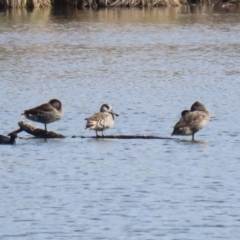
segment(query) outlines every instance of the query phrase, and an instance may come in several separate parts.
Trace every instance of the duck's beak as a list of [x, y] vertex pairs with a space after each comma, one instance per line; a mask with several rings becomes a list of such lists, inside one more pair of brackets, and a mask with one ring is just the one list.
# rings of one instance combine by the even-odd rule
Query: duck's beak
[[116, 116], [119, 116], [119, 114], [118, 114], [113, 111], [110, 112]]

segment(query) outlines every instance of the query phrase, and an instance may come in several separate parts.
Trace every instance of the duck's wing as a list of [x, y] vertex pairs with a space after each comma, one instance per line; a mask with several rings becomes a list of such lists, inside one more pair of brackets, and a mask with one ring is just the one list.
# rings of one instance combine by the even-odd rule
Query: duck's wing
[[97, 113], [96, 113], [93, 115], [85, 119], [85, 120], [90, 121], [100, 121], [104, 119], [108, 116], [108, 114], [103, 112], [99, 112]]
[[108, 116], [109, 116], [109, 114], [104, 112], [100, 112], [98, 113], [97, 113], [85, 119], [87, 121], [86, 125], [86, 129], [96, 129], [100, 128], [100, 129], [104, 127], [106, 121]]
[[194, 112], [190, 112], [185, 115], [178, 121], [174, 127], [174, 129], [186, 127], [190, 127], [190, 128], [195, 126], [199, 124], [204, 120], [206, 120], [206, 113], [201, 111], [192, 111]]
[[30, 110], [25, 110], [23, 114], [23, 115], [27, 114], [26, 115], [32, 114], [30, 115], [36, 115], [43, 112], [49, 112], [53, 110], [53, 107], [50, 105], [52, 104], [46, 103], [44, 104], [43, 104], [34, 108], [28, 109]]

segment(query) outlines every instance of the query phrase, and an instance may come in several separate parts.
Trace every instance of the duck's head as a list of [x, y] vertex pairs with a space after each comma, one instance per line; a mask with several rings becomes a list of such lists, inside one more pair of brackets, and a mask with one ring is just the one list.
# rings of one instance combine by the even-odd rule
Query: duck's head
[[60, 101], [57, 99], [52, 99], [49, 101], [49, 105], [50, 104], [56, 109], [59, 111], [63, 108], [62, 107], [61, 101]]
[[114, 114], [115, 116], [119, 116], [119, 114], [115, 113], [112, 108], [110, 104], [103, 104], [100, 109], [100, 112], [108, 112]]
[[197, 101], [197, 102], [194, 103], [191, 107], [191, 111], [205, 111], [206, 110], [205, 106], [201, 103]]

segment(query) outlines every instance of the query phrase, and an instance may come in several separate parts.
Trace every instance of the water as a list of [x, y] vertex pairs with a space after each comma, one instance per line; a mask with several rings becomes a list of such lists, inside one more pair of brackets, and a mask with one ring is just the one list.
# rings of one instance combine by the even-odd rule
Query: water
[[[26, 109], [42, 104], [53, 98], [60, 98], [66, 114], [60, 121], [48, 125], [48, 129], [62, 133], [67, 138], [46, 140], [30, 138], [27, 133], [20, 133], [15, 146], [0, 146], [0, 189], [1, 193], [0, 214], [0, 240], [21, 239], [116, 239], [120, 240], [173, 239], [239, 239], [240, 229], [239, 190], [240, 179], [239, 134], [240, 68], [240, 17], [238, 8], [225, 9], [210, 7], [172, 8], [147, 10], [131, 9], [121, 9], [94, 11], [89, 10], [81, 11], [64, 9], [0, 12], [0, 76], [1, 110], [0, 132], [5, 135], [18, 128], [17, 122], [22, 119], [21, 113]], [[168, 137], [182, 110], [190, 107], [196, 100], [204, 103], [211, 110], [211, 119], [208, 125], [195, 136], [198, 141], [194, 143], [190, 141], [191, 137], [180, 137], [181, 141], [167, 140], [127, 140], [119, 139], [101, 140], [72, 138], [73, 135], [94, 136], [95, 132], [85, 130], [85, 118], [98, 111], [102, 103], [110, 103], [119, 115], [113, 127], [105, 132], [109, 134], [142, 134]], [[33, 124], [43, 128], [43, 124]]]

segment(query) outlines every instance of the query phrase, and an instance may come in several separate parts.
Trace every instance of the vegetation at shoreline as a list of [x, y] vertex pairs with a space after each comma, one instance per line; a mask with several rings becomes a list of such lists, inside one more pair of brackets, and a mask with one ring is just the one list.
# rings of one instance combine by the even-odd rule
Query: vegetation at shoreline
[[237, 7], [240, 0], [0, 0], [0, 9], [19, 8], [41, 8], [60, 7], [64, 7], [87, 8], [96, 9], [100, 8], [117, 7], [133, 7], [146, 8], [170, 6], [188, 5], [197, 4], [219, 5], [222, 7]]

